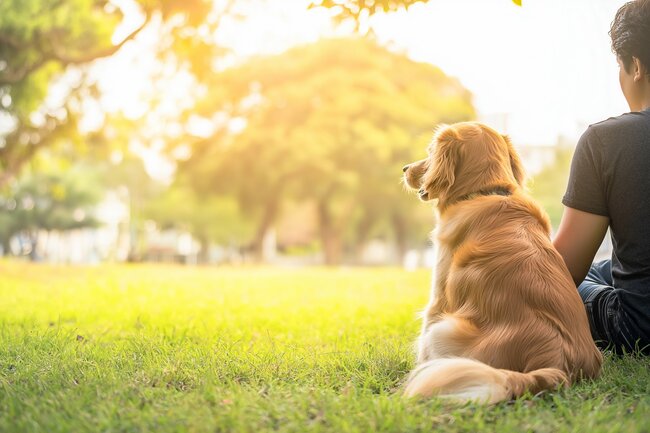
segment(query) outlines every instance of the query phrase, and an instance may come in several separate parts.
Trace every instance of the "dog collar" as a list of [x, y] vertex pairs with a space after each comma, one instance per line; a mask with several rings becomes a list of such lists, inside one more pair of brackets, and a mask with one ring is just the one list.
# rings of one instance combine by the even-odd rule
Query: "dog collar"
[[505, 187], [497, 187], [489, 189], [481, 190], [461, 196], [456, 202], [466, 201], [467, 200], [471, 200], [478, 197], [494, 195], [504, 196], [508, 196], [512, 195], [511, 190]]

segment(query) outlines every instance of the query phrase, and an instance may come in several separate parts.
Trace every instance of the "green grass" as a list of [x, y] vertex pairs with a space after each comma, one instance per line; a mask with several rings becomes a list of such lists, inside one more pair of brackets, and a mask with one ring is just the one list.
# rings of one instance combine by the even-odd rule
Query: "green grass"
[[393, 269], [289, 270], [258, 268], [188, 268], [164, 266], [105, 266], [90, 268], [40, 266], [0, 261], [0, 432], [40, 431], [47, 432], [76, 432], [191, 431], [210, 432], [319, 431], [342, 432], [392, 431], [509, 432], [650, 432], [650, 360], [641, 357], [607, 358], [602, 378], [569, 389], [489, 407], [471, 404], [460, 406], [439, 400], [409, 401], [398, 396], [399, 384], [412, 366], [412, 342], [420, 328], [415, 314], [426, 302], [430, 274], [426, 271], [411, 273]]

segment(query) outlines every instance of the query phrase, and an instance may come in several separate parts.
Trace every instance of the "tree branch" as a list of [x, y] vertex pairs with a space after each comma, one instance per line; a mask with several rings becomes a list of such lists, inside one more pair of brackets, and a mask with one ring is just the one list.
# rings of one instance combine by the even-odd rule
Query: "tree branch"
[[0, 44], [3, 44], [8, 45], [16, 49], [21, 49], [25, 48], [25, 44], [13, 37], [7, 34], [0, 33]]
[[235, 0], [229, 0], [213, 24], [214, 28], [218, 28], [220, 25], [224, 17], [230, 14], [235, 4]]
[[150, 13], [147, 13], [142, 24], [128, 35], [119, 43], [110, 47], [97, 51], [93, 53], [77, 57], [64, 55], [65, 54], [54, 51], [54, 60], [61, 61], [64, 65], [75, 64], [79, 64], [89, 62], [93, 60], [110, 56], [116, 53], [127, 42], [135, 38], [148, 23], [151, 17]]
[[0, 86], [6, 85], [10, 85], [15, 84], [21, 81], [28, 75], [35, 71], [45, 64], [47, 61], [52, 60], [52, 56], [44, 56], [38, 60], [30, 65], [26, 65], [18, 70], [12, 72], [8, 69], [0, 73]]
[[36, 143], [23, 146], [25, 149], [20, 155], [16, 156], [13, 160], [7, 161], [6, 165], [0, 175], [0, 188], [1, 188], [16, 176], [23, 164], [24, 164], [41, 148], [46, 146], [49, 142], [48, 137], [47, 137]]
[[[57, 51], [54, 47], [50, 53], [43, 53], [42, 57], [36, 61], [17, 70], [13, 71], [7, 70], [0, 72], [0, 86], [16, 84], [35, 71], [49, 61], [57, 61], [61, 63], [65, 66], [73, 64], [80, 64], [89, 62], [93, 60], [110, 56], [117, 52], [122, 46], [139, 34], [150, 20], [151, 15], [148, 11], [142, 24], [123, 39], [120, 43], [86, 55], [76, 57], [67, 55]], [[4, 37], [0, 34], [0, 41]]]

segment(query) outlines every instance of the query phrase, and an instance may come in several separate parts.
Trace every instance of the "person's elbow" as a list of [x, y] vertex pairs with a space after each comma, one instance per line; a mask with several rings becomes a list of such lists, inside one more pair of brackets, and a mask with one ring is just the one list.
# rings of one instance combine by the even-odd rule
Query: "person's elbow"
[[553, 241], [554, 246], [562, 258], [576, 286], [578, 286], [584, 279], [588, 271], [591, 262], [588, 260], [579, 260], [577, 252], [572, 250], [571, 246], [566, 244], [560, 236], [560, 238], [556, 237]]
[[554, 246], [562, 257], [576, 286], [582, 283], [588, 272], [597, 251], [603, 239], [609, 224], [609, 219], [604, 216], [589, 213], [566, 207], [557, 233], [553, 241]]

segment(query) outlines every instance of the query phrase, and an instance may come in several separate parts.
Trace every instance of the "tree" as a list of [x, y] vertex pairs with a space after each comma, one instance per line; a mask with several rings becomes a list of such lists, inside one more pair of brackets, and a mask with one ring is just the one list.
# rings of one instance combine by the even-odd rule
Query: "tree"
[[[430, 0], [317, 0], [312, 3], [310, 7], [323, 7], [331, 9], [336, 9], [339, 11], [337, 15], [337, 19], [352, 19], [358, 22], [365, 16], [371, 16], [379, 12], [393, 12], [402, 9], [407, 9], [411, 6], [418, 3], [428, 3]], [[522, 6], [522, 0], [512, 0], [513, 3], [519, 6]]]
[[199, 262], [204, 263], [208, 262], [210, 245], [214, 243], [222, 245], [239, 247], [250, 238], [252, 229], [248, 220], [239, 209], [235, 200], [231, 198], [212, 195], [207, 196], [198, 196], [194, 190], [177, 182], [157, 197], [149, 201], [143, 211], [146, 218], [155, 221], [161, 228], [172, 228], [188, 230], [200, 243]]
[[256, 217], [257, 227], [254, 245], [259, 254], [264, 234], [272, 227], [281, 211], [283, 201], [290, 197], [315, 202], [318, 211], [321, 240], [327, 264], [340, 262], [345, 245], [352, 243], [357, 227], [370, 230], [382, 220], [394, 220], [406, 233], [398, 235], [406, 240], [413, 213], [420, 212], [417, 201], [405, 195], [399, 183], [402, 165], [424, 156], [424, 149], [436, 123], [471, 119], [474, 115], [469, 92], [434, 66], [413, 61], [401, 54], [391, 52], [367, 38], [326, 40], [290, 50], [279, 55], [256, 59], [213, 77], [218, 84], [197, 108], [197, 112], [210, 119], [222, 119], [222, 126], [212, 138], [195, 144], [192, 157], [180, 167], [181, 172], [190, 173], [194, 187], [202, 194], [229, 193], [236, 196], [243, 210]]
[[92, 173], [80, 168], [73, 170], [50, 170], [25, 175], [4, 194], [0, 196], [0, 243], [5, 254], [9, 250], [9, 241], [15, 235], [22, 234], [29, 238], [30, 248], [30, 257], [34, 260], [39, 239], [39, 230], [50, 230], [63, 231], [94, 226], [98, 224], [92, 214], [93, 206], [97, 204], [103, 195], [99, 181]]
[[[3, 0], [0, 4], [0, 186], [8, 182], [42, 148], [51, 146], [62, 139], [69, 140], [75, 138], [77, 113], [81, 110], [79, 99], [92, 97], [94, 88], [83, 85], [83, 79], [60, 80], [65, 72], [88, 65], [96, 59], [111, 56], [152, 22], [163, 23], [163, 32], [171, 37], [166, 47], [162, 47], [160, 51], [181, 53], [193, 62], [204, 66], [205, 58], [211, 58], [208, 52], [209, 44], [205, 43], [197, 33], [189, 30], [201, 24], [212, 7], [212, 2], [205, 0], [189, 0], [181, 2], [170, 0], [138, 0], [135, 4], [139, 5], [142, 21], [117, 43], [110, 42], [117, 28], [123, 22], [123, 12], [109, 0]], [[48, 99], [49, 90], [55, 84], [66, 93], [59, 101]], [[202, 51], [204, 55], [198, 55], [196, 51]]]

